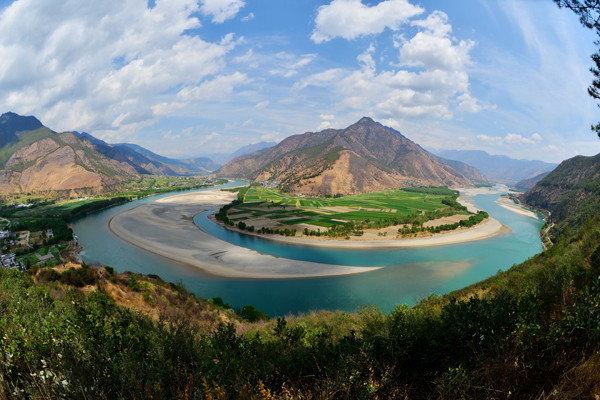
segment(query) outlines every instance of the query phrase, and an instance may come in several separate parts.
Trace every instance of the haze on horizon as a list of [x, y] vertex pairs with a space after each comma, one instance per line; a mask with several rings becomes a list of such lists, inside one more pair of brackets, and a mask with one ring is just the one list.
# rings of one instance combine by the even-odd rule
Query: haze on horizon
[[327, 128], [345, 128], [365, 115], [394, 128], [427, 149], [477, 149], [513, 157], [557, 162], [578, 154], [592, 155], [600, 152], [600, 142], [588, 127], [599, 119], [597, 107], [586, 91], [593, 78], [589, 71], [595, 38], [570, 11], [558, 9], [552, 1], [481, 0], [465, 2], [390, 0], [368, 2], [359, 0], [295, 1], [289, 2], [258, 0], [109, 0], [98, 3], [85, 0], [48, 1], [0, 0], [0, 93], [0, 110], [39, 117], [46, 126], [58, 131], [83, 130], [111, 143], [133, 142], [167, 157], [184, 157], [231, 152], [244, 145], [264, 141], [278, 141], [290, 135]]

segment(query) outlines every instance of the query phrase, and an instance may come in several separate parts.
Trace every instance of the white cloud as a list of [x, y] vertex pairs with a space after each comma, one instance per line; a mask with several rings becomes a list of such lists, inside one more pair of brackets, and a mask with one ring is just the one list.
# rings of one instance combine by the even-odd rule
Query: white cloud
[[366, 6], [359, 0], [333, 0], [330, 4], [319, 7], [317, 16], [315, 20], [315, 28], [310, 38], [316, 43], [321, 43], [339, 37], [350, 40], [361, 36], [382, 33], [386, 28], [397, 30], [411, 18], [422, 13], [425, 9], [411, 4], [406, 0], [385, 0], [374, 6]]
[[205, 15], [212, 16], [212, 23], [222, 23], [226, 20], [235, 17], [241, 8], [245, 6], [245, 1], [241, 0], [202, 0], [200, 10]]
[[268, 106], [270, 103], [267, 99], [266, 101], [260, 102], [255, 105], [255, 108], [259, 110], [261, 110]]
[[[491, 107], [479, 104], [478, 100], [470, 93], [468, 67], [471, 62], [469, 54], [475, 43], [471, 41], [457, 40], [451, 36], [452, 28], [448, 21], [447, 15], [439, 11], [434, 11], [424, 19], [407, 22], [419, 30], [409, 39], [395, 35], [394, 44], [398, 51], [400, 64], [392, 66], [397, 69], [379, 71], [375, 60], [377, 51], [373, 43], [356, 58], [361, 69], [351, 70], [338, 68], [326, 70], [304, 78], [295, 85], [296, 90], [311, 86], [327, 88], [338, 102], [335, 106], [339, 109], [349, 108], [362, 113], [369, 109], [378, 119], [395, 118], [431, 118], [447, 120], [454, 118], [455, 112], [468, 113], [475, 113]], [[357, 1], [333, 1], [330, 6], [334, 8], [346, 3], [356, 5]], [[369, 9], [368, 14], [388, 1], [369, 8], [359, 3], [361, 10]], [[401, 3], [406, 7], [406, 2], [393, 2], [398, 7]]]
[[251, 20], [255, 18], [254, 12], [253, 14], [252, 12], [250, 13], [246, 16], [242, 18], [241, 17], [241, 21], [246, 22]]
[[289, 78], [298, 74], [300, 70], [312, 62], [316, 56], [315, 54], [310, 54], [296, 55], [285, 52], [279, 52], [272, 57], [269, 64], [275, 67], [269, 70], [270, 75], [280, 75]]
[[202, 84], [195, 86], [189, 86], [181, 89], [177, 95], [178, 98], [184, 101], [188, 101], [209, 100], [213, 101], [217, 99], [225, 98], [232, 93], [235, 87], [249, 82], [248, 77], [244, 73], [236, 72], [230, 75], [220, 75], [212, 80], [203, 82]]
[[439, 69], [447, 71], [460, 70], [470, 63], [469, 52], [474, 45], [474, 41], [461, 41], [455, 44], [450, 37], [451, 27], [448, 23], [448, 18], [446, 14], [440, 11], [434, 11], [424, 20], [412, 22], [412, 25], [426, 29], [418, 33], [411, 39], [402, 45], [400, 51], [400, 59], [403, 64], [409, 66], [423, 66], [429, 69]]
[[320, 117], [320, 119], [326, 121], [330, 121], [335, 119], [335, 116], [332, 114], [321, 114]]
[[[153, 8], [149, 9], [146, 0], [108, 0], [100, 2], [73, 0], [58, 2], [40, 2], [33, 0], [18, 0], [0, 12], [0, 90], [0, 108], [37, 116], [46, 124], [56, 130], [93, 130], [109, 137], [135, 131], [154, 122], [156, 117], [165, 116], [186, 106], [185, 102], [171, 99], [166, 93], [181, 88], [219, 88], [219, 84], [230, 92], [233, 84], [242, 83], [240, 74], [219, 75], [226, 66], [225, 56], [240, 43], [233, 35], [227, 35], [217, 42], [208, 42], [197, 36], [185, 35], [186, 30], [200, 28], [200, 22], [193, 15], [200, 10], [196, 0], [158, 0]], [[188, 101], [202, 96], [189, 96]]]
[[525, 137], [521, 135], [512, 133], [509, 133], [503, 137], [497, 136], [492, 137], [484, 134], [477, 135], [476, 137], [482, 142], [490, 144], [502, 145], [503, 144], [516, 145], [514, 144], [523, 145], [531, 145], [540, 144], [543, 139], [538, 133], [534, 133], [531, 137]]

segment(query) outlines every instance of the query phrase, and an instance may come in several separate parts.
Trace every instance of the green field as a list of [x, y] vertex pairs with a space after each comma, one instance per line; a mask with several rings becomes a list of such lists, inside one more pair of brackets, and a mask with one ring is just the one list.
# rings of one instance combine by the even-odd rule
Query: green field
[[260, 218], [278, 221], [283, 226], [302, 224], [314, 225], [315, 229], [323, 227], [328, 228], [344, 225], [349, 222], [361, 224], [363, 228], [412, 223], [417, 219], [421, 222], [447, 215], [466, 212], [450, 205], [459, 196], [457, 192], [444, 188], [415, 188], [385, 191], [335, 198], [310, 198], [285, 194], [276, 189], [251, 186], [245, 194], [243, 203], [230, 208], [227, 215], [233, 223], [241, 221], [251, 225], [253, 220]]

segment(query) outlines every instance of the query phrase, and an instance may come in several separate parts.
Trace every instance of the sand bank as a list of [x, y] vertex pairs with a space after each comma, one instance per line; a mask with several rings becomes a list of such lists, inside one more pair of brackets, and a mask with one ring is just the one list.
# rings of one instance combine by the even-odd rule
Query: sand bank
[[379, 269], [372, 267], [359, 267], [332, 265], [285, 259], [263, 254], [246, 248], [239, 247], [219, 239], [200, 230], [193, 222], [194, 216], [213, 207], [229, 203], [236, 196], [229, 192], [213, 190], [203, 192], [189, 193], [166, 197], [117, 214], [109, 222], [109, 230], [121, 239], [145, 250], [185, 265], [196, 267], [209, 274], [225, 277], [238, 278], [295, 278], [339, 275], [365, 272]]
[[522, 206], [518, 205], [513, 201], [509, 198], [505, 197], [501, 197], [495, 202], [500, 206], [508, 210], [516, 213], [522, 215], [537, 219], [540, 217], [534, 212]]

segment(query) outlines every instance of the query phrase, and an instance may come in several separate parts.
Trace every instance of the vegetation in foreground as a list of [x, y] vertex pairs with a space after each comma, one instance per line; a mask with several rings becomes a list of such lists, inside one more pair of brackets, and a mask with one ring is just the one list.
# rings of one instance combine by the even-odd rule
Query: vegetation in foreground
[[[119, 399], [142, 398], [180, 399], [249, 398], [562, 398], [592, 398], [600, 393], [597, 372], [600, 367], [600, 216], [588, 222], [579, 232], [528, 261], [480, 283], [440, 298], [432, 297], [411, 308], [401, 305], [389, 314], [368, 307], [354, 314], [326, 312], [253, 323], [215, 318], [212, 326], [189, 322], [203, 311], [192, 307], [183, 313], [150, 315], [117, 304], [101, 277], [81, 272], [87, 281], [77, 290], [76, 278], [40, 271], [33, 277], [12, 271], [0, 270], [0, 343], [0, 398], [76, 398]], [[150, 290], [143, 277], [118, 278], [121, 290], [136, 292], [149, 305], [158, 291]]]

